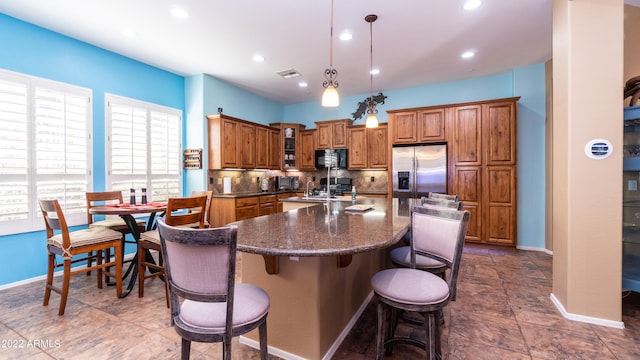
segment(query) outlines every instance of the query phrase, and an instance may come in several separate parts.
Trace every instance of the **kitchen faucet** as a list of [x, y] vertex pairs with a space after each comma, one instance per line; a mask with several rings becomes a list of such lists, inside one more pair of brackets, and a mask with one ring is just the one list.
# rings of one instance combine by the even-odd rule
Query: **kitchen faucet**
[[310, 196], [309, 189], [309, 185], [310, 183], [313, 184], [313, 181], [309, 180], [308, 182], [307, 180], [306, 187], [306, 197], [308, 198]]

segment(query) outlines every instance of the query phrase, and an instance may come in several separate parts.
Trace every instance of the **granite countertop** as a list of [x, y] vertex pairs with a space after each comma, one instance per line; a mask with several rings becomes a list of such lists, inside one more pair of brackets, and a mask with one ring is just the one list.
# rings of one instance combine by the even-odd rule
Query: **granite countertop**
[[238, 250], [255, 254], [275, 256], [324, 256], [347, 255], [387, 247], [399, 241], [409, 228], [410, 220], [410, 207], [414, 201], [410, 199], [384, 199], [371, 198], [357, 200], [355, 204], [370, 204], [373, 208], [363, 212], [351, 212], [344, 209], [354, 204], [350, 201], [331, 201], [328, 206], [324, 203], [304, 208], [254, 218], [231, 223], [238, 226]]

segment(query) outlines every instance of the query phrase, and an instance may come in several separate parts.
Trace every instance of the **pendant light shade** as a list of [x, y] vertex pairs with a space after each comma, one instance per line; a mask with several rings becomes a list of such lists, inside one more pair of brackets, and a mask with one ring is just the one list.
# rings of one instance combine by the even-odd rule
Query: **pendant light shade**
[[373, 98], [373, 57], [372, 34], [372, 23], [377, 20], [377, 15], [366, 15], [365, 20], [370, 24], [370, 71], [369, 69], [370, 77], [370, 97], [368, 103], [367, 112], [368, 116], [365, 122], [366, 128], [374, 128], [378, 127], [378, 120], [377, 115], [376, 103]]
[[325, 89], [322, 96], [322, 106], [327, 107], [335, 107], [339, 106], [339, 95], [337, 89], [333, 86], [329, 86], [325, 88]]
[[337, 90], [338, 84], [336, 80], [338, 71], [333, 67], [332, 61], [333, 47], [333, 17], [334, 1], [332, 0], [331, 3], [331, 16], [330, 39], [330, 64], [329, 68], [325, 69], [324, 74], [326, 80], [323, 82], [323, 86], [325, 89], [322, 98], [321, 104], [325, 107], [335, 107], [339, 106], [339, 95]]
[[376, 115], [377, 114], [369, 114], [367, 118], [365, 123], [366, 128], [377, 128], [379, 123], [378, 124], [378, 119]]

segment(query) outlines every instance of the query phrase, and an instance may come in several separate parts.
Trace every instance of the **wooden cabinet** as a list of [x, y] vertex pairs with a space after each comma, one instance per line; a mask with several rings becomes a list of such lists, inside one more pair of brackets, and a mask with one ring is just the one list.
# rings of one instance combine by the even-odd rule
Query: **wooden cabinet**
[[315, 148], [316, 130], [300, 130], [300, 141], [299, 170], [315, 170]]
[[219, 114], [207, 116], [208, 122], [208, 169], [235, 168], [240, 168], [239, 151], [240, 144], [237, 143], [238, 123], [235, 119]]
[[389, 112], [391, 128], [392, 144], [412, 144], [430, 142], [446, 141], [445, 130], [446, 119], [445, 114], [446, 109], [443, 107], [436, 108], [425, 108], [417, 110], [412, 110], [396, 112]]
[[481, 165], [481, 140], [482, 136], [481, 105], [471, 105], [453, 108], [454, 131], [455, 135], [452, 145], [456, 165]]
[[387, 128], [387, 124], [381, 124], [376, 128], [367, 129], [364, 125], [353, 126], [348, 129], [348, 140], [350, 145], [349, 149], [348, 164], [348, 168], [351, 170], [370, 168], [388, 168], [388, 159]]
[[255, 168], [260, 169], [268, 169], [270, 165], [269, 159], [270, 153], [269, 149], [270, 131], [268, 127], [255, 126]]
[[348, 130], [348, 134], [350, 146], [348, 153], [348, 168], [352, 170], [367, 168], [368, 162], [367, 130], [364, 125], [350, 127]]
[[473, 104], [465, 104], [451, 109], [451, 125], [453, 129], [453, 137], [449, 143], [451, 161], [450, 192], [458, 194], [466, 210], [470, 210], [471, 216], [467, 232], [467, 241], [497, 244], [516, 245], [517, 225], [517, 97]]
[[272, 214], [277, 212], [277, 200], [276, 195], [264, 195], [259, 197], [259, 216]]
[[281, 169], [281, 142], [279, 129], [258, 124], [220, 114], [214, 115], [207, 115], [208, 125], [208, 150], [209, 158], [208, 169], [236, 168], [249, 169]]
[[256, 167], [256, 129], [255, 125], [250, 124], [242, 122], [243, 123], [239, 123], [238, 132], [238, 138], [237, 140], [240, 145], [239, 148], [240, 152], [238, 157], [240, 160], [240, 168], [246, 168], [251, 169]]
[[282, 146], [280, 130], [271, 128], [269, 130], [269, 143], [268, 147], [269, 159], [269, 169], [278, 170], [282, 168]]
[[344, 119], [338, 120], [316, 122], [316, 145], [315, 149], [327, 149], [348, 148], [348, 141], [347, 128], [353, 121], [349, 119]]
[[382, 168], [386, 169], [388, 166], [388, 156], [387, 135], [388, 131], [386, 124], [379, 124], [378, 128], [373, 128], [367, 129], [368, 162], [369, 168]]
[[253, 218], [258, 216], [272, 214], [282, 210], [282, 203], [278, 202], [279, 199], [292, 196], [290, 193], [251, 196], [235, 198], [227, 197], [212, 197], [209, 223], [214, 227], [218, 227], [225, 226], [232, 222]]
[[281, 155], [282, 163], [281, 170], [291, 170], [298, 169], [299, 165], [300, 149], [300, 131], [305, 129], [305, 125], [289, 123], [272, 123], [271, 126], [280, 129], [281, 139]]

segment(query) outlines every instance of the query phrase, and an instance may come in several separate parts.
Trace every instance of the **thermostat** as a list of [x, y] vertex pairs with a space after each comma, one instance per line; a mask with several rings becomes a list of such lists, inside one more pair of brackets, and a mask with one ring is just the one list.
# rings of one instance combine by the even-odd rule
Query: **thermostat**
[[610, 156], [613, 150], [613, 147], [610, 141], [603, 139], [593, 139], [588, 142], [585, 146], [585, 152], [588, 157], [593, 159], [598, 160], [604, 159]]

